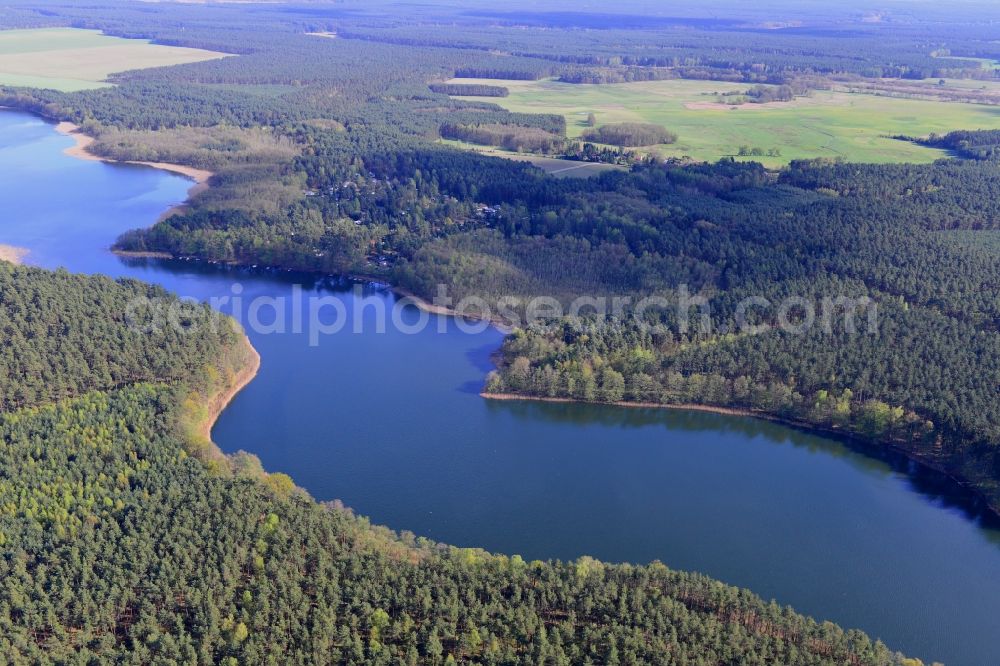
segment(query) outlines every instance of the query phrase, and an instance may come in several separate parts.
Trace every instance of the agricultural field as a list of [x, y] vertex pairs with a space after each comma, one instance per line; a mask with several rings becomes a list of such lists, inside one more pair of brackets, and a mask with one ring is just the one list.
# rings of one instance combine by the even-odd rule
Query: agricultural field
[[741, 146], [760, 147], [765, 153], [775, 148], [781, 156], [752, 158], [775, 167], [797, 158], [838, 157], [857, 162], [929, 162], [942, 156], [943, 152], [887, 137], [895, 135], [919, 136], [959, 129], [1000, 129], [1000, 106], [900, 98], [836, 91], [819, 91], [792, 101], [732, 106], [718, 103], [719, 93], [740, 93], [749, 87], [745, 84], [709, 81], [675, 80], [595, 85], [566, 84], [551, 80], [525, 81], [454, 79], [450, 83], [475, 83], [505, 86], [511, 94], [504, 98], [469, 98], [498, 104], [514, 112], [558, 113], [567, 117], [569, 137], [576, 137], [586, 130], [588, 113], [595, 114], [598, 125], [617, 122], [647, 122], [660, 124], [679, 135], [677, 143], [654, 148], [663, 156], [683, 156], [712, 161], [738, 152]]
[[600, 163], [569, 160], [553, 157], [508, 151], [501, 148], [489, 147], [457, 140], [440, 140], [441, 144], [476, 152], [480, 154], [528, 162], [557, 178], [584, 178], [612, 170], [628, 170], [623, 166]]
[[146, 40], [126, 39], [104, 35], [100, 31], [69, 28], [0, 31], [0, 85], [48, 88], [67, 92], [111, 86], [106, 80], [112, 73], [130, 70], [190, 63], [224, 57], [222, 53], [197, 49], [155, 45]]

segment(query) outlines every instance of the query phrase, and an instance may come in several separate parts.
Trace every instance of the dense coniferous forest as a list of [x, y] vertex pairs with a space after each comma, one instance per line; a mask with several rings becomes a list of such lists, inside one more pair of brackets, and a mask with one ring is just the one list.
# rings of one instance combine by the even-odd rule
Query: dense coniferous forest
[[[847, 428], [907, 449], [976, 483], [996, 503], [1000, 475], [995, 410], [997, 377], [989, 362], [998, 311], [994, 246], [955, 241], [954, 230], [988, 234], [995, 225], [994, 133], [963, 132], [920, 140], [950, 150], [955, 158], [930, 165], [854, 165], [801, 161], [776, 174], [753, 164], [647, 164], [585, 180], [554, 180], [530, 166], [434, 145], [442, 135], [545, 151], [549, 146], [523, 146], [516, 136], [566, 136], [565, 118], [511, 113], [494, 106], [437, 93], [426, 86], [451, 75], [523, 78], [570, 75], [588, 67], [669, 69], [669, 75], [774, 82], [793, 75], [892, 76], [986, 75], [977, 62], [947, 58], [991, 55], [984, 31], [934, 26], [951, 44], [929, 56], [915, 44], [929, 27], [907, 23], [887, 32], [870, 25], [847, 35], [819, 25], [811, 33], [734, 31], [732, 25], [700, 25], [703, 53], [674, 59], [649, 55], [650, 35], [610, 23], [586, 44], [550, 39], [554, 28], [577, 29], [589, 16], [541, 14], [509, 23], [463, 11], [449, 15], [466, 28], [444, 32], [418, 11], [393, 26], [328, 7], [262, 8], [246, 13], [242, 29], [232, 29], [225, 7], [183, 8], [192, 18], [183, 31], [156, 18], [164, 9], [142, 10], [124, 4], [101, 15], [64, 6], [46, 16], [10, 9], [12, 25], [72, 24], [239, 54], [219, 61], [116, 75], [117, 87], [71, 94], [23, 89], [6, 89], [2, 102], [78, 123], [99, 139], [95, 151], [118, 157], [147, 155], [169, 128], [171, 159], [201, 165], [212, 154], [215, 185], [187, 213], [121, 238], [120, 248], [320, 271], [378, 274], [427, 297], [445, 283], [456, 297], [472, 294], [489, 297], [671, 294], [680, 286], [714, 296], [713, 333], [698, 341], [701, 357], [667, 317], [664, 338], [646, 343], [655, 361], [642, 371], [615, 370], [629, 382], [667, 387], [668, 377], [713, 375], [731, 387], [722, 393], [658, 389], [658, 400], [738, 405], [821, 425]], [[741, 297], [818, 296], [822, 287], [870, 297], [879, 305], [881, 332], [915, 325], [927, 335], [909, 335], [906, 344], [857, 345], [835, 332], [814, 342], [828, 357], [818, 364], [811, 343], [775, 334], [731, 338], [733, 311]], [[540, 389], [509, 376], [515, 357], [508, 357], [493, 388], [591, 399], [594, 394], [563, 382]], [[833, 424], [815, 408], [819, 395], [841, 395], [851, 394], [848, 425]], [[856, 423], [867, 408], [893, 409], [893, 427], [863, 428]], [[730, 386], [739, 381], [790, 393], [783, 399], [750, 399]], [[215, 151], [181, 137], [206, 131], [246, 150]], [[876, 372], [874, 367], [910, 367], [905, 356], [925, 359], [933, 374]], [[554, 372], [560, 358], [527, 355], [534, 372]], [[788, 47], [774, 66], [758, 51], [775, 39]], [[721, 55], [729, 51], [755, 54], [752, 67]], [[950, 326], [964, 343], [935, 347]], [[572, 348], [586, 366], [605, 363], [583, 349]], [[302, 31], [336, 31], [336, 40], [302, 35]], [[657, 26], [663, 44], [673, 29], [666, 20]], [[246, 34], [267, 28], [268, 39], [247, 40]], [[983, 364], [961, 356], [974, 352], [986, 354]], [[483, 46], [506, 44], [503, 56]]]
[[[967, 481], [1000, 507], [1000, 273], [996, 239], [999, 197], [996, 131], [911, 138], [950, 151], [950, 157], [928, 165], [858, 165], [825, 160], [799, 161], [775, 172], [755, 163], [660, 162], [590, 144], [568, 147], [563, 116], [513, 113], [467, 95], [503, 97], [503, 86], [442, 84], [452, 77], [591, 83], [680, 78], [745, 82], [754, 101], [786, 100], [832, 78], [995, 77], [976, 60], [1000, 55], [988, 29], [935, 14], [933, 21], [853, 22], [849, 31], [823, 12], [810, 28], [773, 29], [740, 15], [728, 20], [530, 11], [468, 11], [458, 5], [402, 9], [391, 21], [362, 9], [317, 4], [236, 6], [50, 2], [0, 7], [3, 27], [74, 26], [236, 55], [216, 61], [116, 74], [114, 87], [71, 93], [4, 86], [0, 104], [81, 125], [100, 155], [117, 159], [166, 160], [213, 170], [211, 186], [182, 213], [121, 237], [118, 247], [235, 263], [378, 276], [428, 298], [445, 284], [453, 297], [514, 298], [514, 316], [532, 295], [677, 299], [682, 288], [711, 300], [710, 326], [685, 327], [672, 307], [545, 321], [510, 335], [486, 391], [544, 397], [732, 407], [894, 446]], [[900, 659], [860, 634], [813, 622], [747, 593], [661, 566], [610, 566], [591, 561], [534, 563], [389, 534], [337, 507], [320, 507], [246, 455], [223, 461], [189, 438], [193, 395], [203, 398], [234, 365], [239, 333], [203, 308], [181, 311], [189, 336], [173, 328], [138, 336], [118, 314], [137, 295], [170, 304], [165, 294], [139, 284], [0, 267], [0, 430], [3, 434], [0, 510], [1, 650], [16, 662], [271, 663], [899, 663]], [[877, 310], [876, 336], [839, 318], [798, 335], [780, 330], [776, 309], [754, 308], [752, 335], [741, 328], [739, 305], [745, 298], [821, 300], [840, 296], [870, 299]], [[442, 137], [631, 166], [586, 179], [554, 179], [533, 166], [442, 146]], [[603, 126], [591, 140], [623, 147], [666, 142], [670, 129]], [[91, 581], [86, 596], [71, 591], [79, 580]]]
[[432, 83], [429, 87], [432, 91], [454, 96], [505, 97], [509, 95], [509, 91], [506, 87], [481, 84], [476, 84]]
[[585, 557], [573, 562], [535, 562], [446, 546], [376, 528], [341, 507], [316, 504], [279, 475], [267, 476], [254, 457], [239, 453], [213, 466], [193, 456], [184, 426], [192, 393], [237, 343], [231, 323], [201, 306], [188, 307], [181, 328], [151, 332], [152, 306], [139, 321], [116, 317], [135, 299], [155, 298], [168, 310], [180, 302], [141, 284], [0, 265], [0, 336], [5, 399], [14, 391], [19, 397], [0, 406], [0, 653], [12, 664], [103, 663], [266, 663], [477, 664], [592, 663], [704, 663], [901, 664], [904, 660], [858, 632], [820, 624], [740, 590], [655, 563], [647, 566], [606, 565]]
[[164, 290], [134, 281], [117, 282], [101, 276], [87, 277], [60, 272], [53, 274], [0, 262], [0, 315], [4, 328], [4, 342], [0, 354], [0, 410], [9, 411], [142, 382], [172, 383], [198, 381], [206, 366], [223, 356], [224, 349], [236, 343], [236, 335], [231, 324], [205, 306], [185, 305], [175, 301], [171, 308]]

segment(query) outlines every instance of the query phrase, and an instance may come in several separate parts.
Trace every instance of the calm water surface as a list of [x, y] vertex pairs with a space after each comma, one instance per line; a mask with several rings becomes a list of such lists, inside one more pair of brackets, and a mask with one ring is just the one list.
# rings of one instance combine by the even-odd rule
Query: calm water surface
[[[221, 417], [213, 437], [227, 452], [242, 449], [258, 454], [268, 470], [286, 472], [320, 500], [338, 498], [379, 523], [454, 544], [520, 554], [528, 558], [574, 558], [585, 553], [610, 561], [646, 562], [657, 558], [674, 568], [700, 571], [820, 618], [859, 628], [912, 655], [953, 664], [1000, 664], [1000, 532], [980, 524], [953, 489], [936, 487], [934, 480], [907, 477], [896, 464], [867, 457], [832, 441], [751, 419], [697, 413], [522, 402], [492, 403], [477, 396], [502, 335], [493, 329], [467, 334], [451, 320], [437, 321], [421, 334], [406, 335], [391, 324], [383, 335], [372, 332], [376, 305], [392, 306], [395, 296], [372, 284], [355, 294], [350, 284], [301, 275], [231, 270], [197, 263], [118, 259], [106, 250], [121, 231], [151, 224], [164, 209], [184, 199], [190, 182], [157, 170], [80, 161], [61, 154], [72, 142], [32, 116], [5, 111], [0, 114], [0, 243], [30, 248], [29, 264], [144, 279], [200, 300], [231, 294], [237, 282], [244, 298], [291, 295], [294, 283], [303, 285], [306, 295], [340, 295], [350, 318], [363, 317], [368, 333], [351, 334], [352, 325], [311, 347], [306, 334], [250, 334], [264, 361], [259, 376]], [[411, 307], [403, 311], [404, 324], [416, 321], [421, 315]]]

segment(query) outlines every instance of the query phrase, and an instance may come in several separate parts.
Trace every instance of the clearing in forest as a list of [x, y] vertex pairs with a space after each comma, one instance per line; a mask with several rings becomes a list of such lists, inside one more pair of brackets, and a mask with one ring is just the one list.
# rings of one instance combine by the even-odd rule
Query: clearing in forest
[[[508, 87], [508, 97], [463, 98], [498, 104], [515, 112], [560, 114], [567, 118], [568, 135], [575, 138], [587, 129], [588, 114], [594, 113], [598, 125], [622, 122], [658, 123], [679, 136], [678, 142], [654, 149], [664, 156], [686, 156], [711, 161], [740, 152], [740, 147], [758, 148], [765, 156], [751, 158], [777, 167], [797, 158], [838, 157], [857, 162], [929, 162], [942, 157], [944, 152], [887, 137], [894, 135], [922, 136], [960, 129], [1000, 129], [1000, 105], [892, 97], [843, 91], [817, 91], [789, 102], [732, 106], [720, 103], [720, 94], [746, 92], [749, 84], [679, 79], [602, 85], [561, 83], [553, 80], [529, 81], [454, 79], [449, 83], [476, 83]], [[994, 82], [947, 82], [949, 88], [973, 87], [1000, 93], [1000, 85]], [[780, 155], [768, 157], [767, 152], [776, 150]], [[927, 84], [929, 95], [935, 86]]]

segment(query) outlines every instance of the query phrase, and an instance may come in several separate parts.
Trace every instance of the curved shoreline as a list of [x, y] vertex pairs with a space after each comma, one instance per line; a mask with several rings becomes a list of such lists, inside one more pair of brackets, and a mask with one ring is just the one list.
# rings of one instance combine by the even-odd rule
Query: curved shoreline
[[[801, 431], [850, 443], [866, 449], [869, 456], [880, 447], [914, 462], [948, 480], [984, 503], [993, 517], [1000, 518], [1000, 504], [992, 501], [970, 481], [946, 469], [936, 462], [911, 451], [888, 442], [879, 444], [838, 429], [827, 428], [806, 422], [786, 419], [764, 412], [742, 409], [693, 404], [668, 404], [621, 401], [610, 403], [589, 402], [574, 399], [510, 394], [492, 394], [484, 392], [479, 395], [484, 399], [512, 401], [516, 400], [557, 403], [602, 404], [628, 408], [652, 408], [702, 412], [759, 419], [797, 429]], [[75, 139], [76, 145], [65, 150], [66, 154], [77, 158], [109, 163], [142, 165], [169, 171], [191, 178], [195, 183], [188, 193], [190, 197], [207, 187], [207, 181], [213, 174], [207, 171], [168, 163], [112, 160], [95, 155], [86, 150], [96, 139], [79, 132], [79, 127], [72, 123], [63, 122], [56, 125], [56, 130]], [[245, 341], [256, 359], [249, 376], [243, 378], [243, 373], [230, 389], [210, 398], [208, 419], [200, 427], [200, 432], [210, 441], [210, 433], [220, 415], [236, 396], [255, 377], [260, 366], [260, 356], [246, 337]], [[386, 284], [398, 297], [406, 298], [423, 311], [436, 315], [472, 319], [483, 319], [472, 314], [464, 314], [447, 307], [437, 305], [422, 298], [407, 289], [384, 282], [385, 278], [360, 274], [351, 274], [342, 277]], [[162, 258], [177, 258], [166, 253], [137, 253], [119, 252], [123, 256]], [[512, 330], [502, 322], [489, 318], [489, 323], [502, 333], [509, 334]], [[159, 219], [161, 220], [183, 208], [183, 204], [167, 210]], [[318, 271], [305, 271], [325, 275], [332, 275]]]
[[[479, 396], [485, 399], [501, 401], [512, 401], [525, 400], [543, 402], [570, 404], [605, 405], [630, 408], [657, 408], [690, 411], [698, 411], [733, 416], [744, 416], [768, 420], [779, 421], [778, 417], [772, 417], [766, 413], [736, 408], [719, 407], [692, 403], [660, 403], [632, 401], [599, 402], [557, 397], [523, 395], [511, 393], [493, 393], [482, 391]], [[781, 421], [785, 423], [792, 423], [785, 421]]]
[[208, 441], [221, 453], [221, 449], [211, 440], [211, 432], [220, 416], [242, 390], [246, 388], [256, 377], [261, 366], [261, 356], [252, 344], [245, 332], [242, 336], [241, 344], [249, 362], [243, 365], [236, 373], [232, 379], [215, 394], [208, 397], [207, 404], [207, 414], [204, 420], [198, 424], [198, 434], [202, 436]]
[[[804, 433], [832, 439], [856, 447], [863, 455], [878, 459], [877, 453], [898, 455], [949, 481], [973, 498], [983, 503], [993, 519], [1000, 520], [1000, 504], [994, 502], [971, 481], [912, 451], [889, 442], [877, 442], [866, 439], [848, 431], [816, 425], [805, 421], [789, 419], [760, 411], [689, 403], [661, 403], [626, 401], [607, 402], [591, 401], [569, 398], [525, 395], [509, 393], [492, 393], [482, 390], [480, 397], [487, 400], [540, 402], [561, 404], [600, 405], [634, 409], [661, 409], [698, 412], [758, 419], [798, 430]], [[912, 474], [908, 472], [904, 475], [912, 479]]]
[[[422, 311], [431, 314], [453, 318], [460, 318], [478, 321], [486, 321], [497, 330], [505, 335], [512, 333], [514, 329], [506, 321], [493, 317], [484, 317], [469, 313], [464, 313], [449, 307], [438, 305], [425, 299], [408, 289], [387, 283], [389, 289], [401, 299], [405, 299], [409, 301]], [[380, 282], [371, 276], [356, 275], [349, 275], [348, 278], [374, 282]]]
[[75, 158], [90, 161], [98, 161], [111, 164], [128, 164], [153, 168], [165, 171], [188, 178], [195, 183], [188, 189], [186, 201], [165, 211], [157, 221], [161, 220], [168, 216], [181, 211], [189, 200], [209, 187], [209, 179], [215, 175], [212, 171], [173, 163], [132, 160], [119, 160], [100, 156], [91, 152], [90, 147], [96, 143], [97, 139], [82, 132], [80, 127], [74, 123], [66, 121], [61, 121], [54, 126], [55, 131], [74, 140], [75, 144], [65, 149], [62, 153]]
[[[72, 138], [75, 144], [62, 151], [68, 156], [89, 161], [98, 161], [110, 164], [131, 164], [164, 170], [187, 178], [195, 182], [187, 191], [188, 199], [208, 188], [208, 181], [215, 174], [210, 171], [172, 163], [107, 159], [89, 151], [89, 147], [96, 142], [95, 138], [81, 132], [79, 126], [66, 120], [54, 124], [54, 130], [60, 134]], [[242, 333], [241, 345], [248, 362], [243, 364], [231, 379], [214, 394], [207, 397], [206, 405], [207, 413], [204, 419], [195, 424], [195, 432], [209, 442], [219, 454], [224, 455], [211, 439], [211, 432], [222, 413], [242, 390], [255, 378], [261, 365], [261, 357], [246, 334]], [[18, 264], [30, 251], [26, 249], [0, 244], [0, 260]], [[122, 256], [149, 257], [170, 257], [164, 253], [123, 253]], [[168, 209], [160, 216], [158, 221], [180, 210], [185, 206], [186, 202]]]

